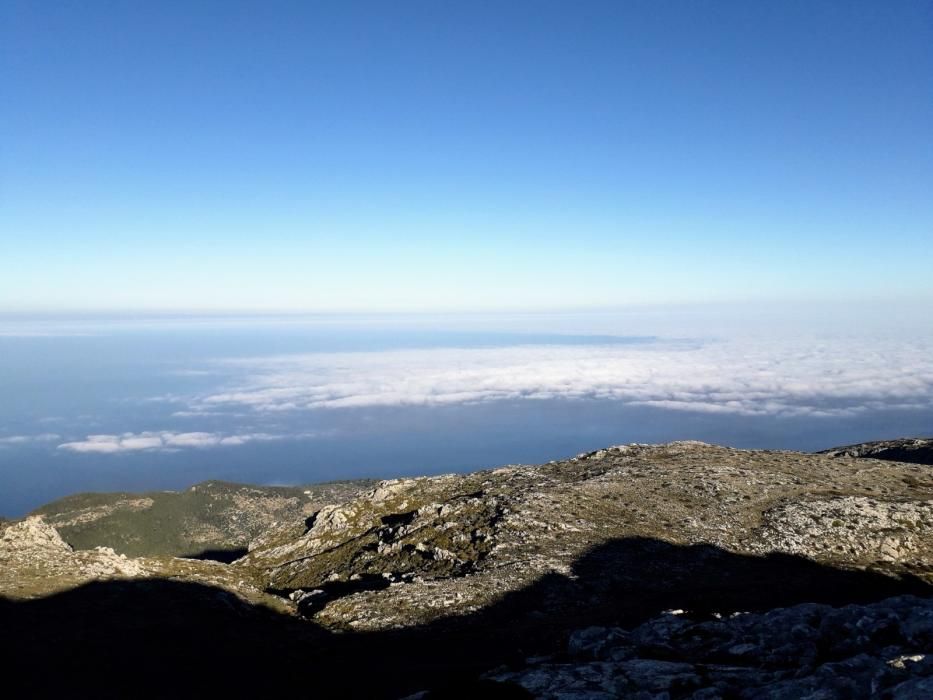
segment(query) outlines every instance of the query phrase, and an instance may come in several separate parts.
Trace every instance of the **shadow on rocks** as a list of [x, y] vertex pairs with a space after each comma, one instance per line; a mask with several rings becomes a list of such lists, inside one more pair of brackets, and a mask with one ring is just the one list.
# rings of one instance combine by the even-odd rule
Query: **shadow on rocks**
[[682, 546], [648, 538], [626, 538], [593, 548], [576, 561], [571, 578], [553, 573], [475, 613], [399, 630], [337, 634], [308, 621], [251, 605], [216, 587], [165, 580], [100, 581], [42, 599], [15, 602], [0, 598], [0, 649], [8, 697], [184, 697], [195, 696], [320, 698], [337, 697], [393, 698], [425, 690], [424, 698], [529, 697], [519, 686], [491, 685], [476, 678], [494, 667], [520, 666], [529, 656], [559, 653], [572, 630], [593, 625], [632, 627], [672, 607], [689, 611], [694, 617], [736, 611], [757, 611], [809, 602], [837, 605], [872, 602], [900, 594], [932, 595], [933, 587], [912, 576], [897, 578], [876, 572], [840, 570], [791, 555], [745, 556], [707, 545]]

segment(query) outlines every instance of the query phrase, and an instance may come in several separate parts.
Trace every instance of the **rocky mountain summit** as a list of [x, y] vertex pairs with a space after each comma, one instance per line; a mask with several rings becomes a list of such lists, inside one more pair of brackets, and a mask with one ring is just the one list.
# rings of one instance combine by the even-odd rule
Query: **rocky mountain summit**
[[[192, 539], [190, 526], [168, 517], [155, 518], [144, 497], [121, 494], [102, 505], [93, 498], [46, 507], [24, 521], [0, 525], [0, 590], [9, 654], [24, 663], [52, 640], [81, 649], [76, 661], [110, 659], [107, 672], [124, 675], [191, 663], [237, 669], [233, 676], [211, 675], [216, 688], [233, 695], [300, 688], [313, 676], [315, 687], [299, 695], [463, 697], [630, 697], [649, 698], [815, 697], [925, 697], [933, 648], [933, 473], [926, 466], [852, 456], [740, 450], [692, 442], [617, 446], [538, 466], [510, 466], [473, 473], [340, 486], [324, 495], [233, 491], [224, 503], [248, 503], [234, 539]], [[208, 550], [221, 541], [244, 549], [238, 558], [190, 556], [191, 543]], [[197, 523], [238, 522], [236, 505], [206, 512]], [[140, 523], [175, 534], [148, 536]], [[133, 646], [114, 649], [116, 638], [132, 638]], [[122, 536], [119, 523], [130, 522], [132, 536]]]

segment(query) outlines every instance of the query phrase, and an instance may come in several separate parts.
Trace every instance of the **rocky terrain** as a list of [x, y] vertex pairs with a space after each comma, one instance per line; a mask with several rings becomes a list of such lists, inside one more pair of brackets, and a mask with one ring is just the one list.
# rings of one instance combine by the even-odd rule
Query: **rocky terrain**
[[536, 697], [603, 700], [624, 696], [658, 697], [663, 694], [696, 698], [853, 698], [858, 697], [933, 698], [933, 655], [928, 653], [933, 645], [933, 601], [905, 595], [869, 605], [850, 605], [838, 608], [815, 604], [803, 604], [764, 613], [735, 613], [696, 620], [676, 609], [631, 629], [590, 627], [571, 634], [565, 653], [558, 658], [536, 659], [520, 670], [504, 669], [487, 675], [497, 682], [515, 682]]
[[[4, 614], [3, 656], [25, 665], [51, 642], [80, 648], [69, 677], [81, 678], [86, 663], [128, 682], [146, 672], [164, 681], [166, 668], [188, 668], [195, 658], [217, 690], [236, 695], [282, 687], [299, 696], [420, 697], [774, 697], [925, 697], [931, 671], [926, 655], [933, 650], [933, 474], [927, 466], [838, 454], [746, 451], [691, 442], [620, 446], [537, 466], [510, 466], [470, 474], [397, 480], [298, 492], [208, 484], [172, 497], [176, 501], [221, 492], [195, 521], [177, 519], [152, 496], [83, 497], [51, 504], [21, 522], [0, 524], [0, 614]], [[176, 556], [245, 548], [240, 558]], [[146, 690], [176, 695], [185, 689], [153, 683]], [[106, 696], [98, 685], [89, 694]]]
[[821, 453], [834, 457], [845, 456], [888, 460], [929, 465], [933, 465], [933, 438], [904, 438], [892, 440], [876, 441], [835, 448]]

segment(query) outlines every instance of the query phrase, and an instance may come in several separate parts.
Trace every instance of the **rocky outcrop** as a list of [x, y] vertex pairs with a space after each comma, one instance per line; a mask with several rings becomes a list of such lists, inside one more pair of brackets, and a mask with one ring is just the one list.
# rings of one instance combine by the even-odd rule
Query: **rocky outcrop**
[[47, 592], [43, 583], [51, 581], [57, 583], [58, 588], [74, 586], [87, 581], [119, 577], [136, 577], [146, 575], [147, 570], [143, 562], [115, 553], [111, 548], [97, 547], [91, 550], [76, 552], [63, 540], [55, 528], [48, 525], [42, 518], [33, 516], [7, 526], [0, 533], [0, 591], [7, 587], [28, 594], [32, 591]]
[[403, 480], [384, 482], [368, 493], [343, 505], [326, 506], [309, 518], [306, 533], [285, 542], [264, 541], [262, 546], [252, 546], [250, 553], [237, 565], [264, 569], [271, 588], [292, 590], [376, 576], [392, 580], [437, 579], [463, 576], [474, 571], [495, 545], [497, 526], [504, 513], [503, 497], [482, 492], [446, 494], [444, 487], [450, 480]]
[[764, 513], [765, 524], [756, 532], [756, 547], [762, 551], [776, 550], [833, 562], [866, 566], [878, 562], [894, 563], [910, 567], [922, 567], [933, 560], [933, 501], [882, 501], [872, 498], [850, 496], [830, 499], [818, 499], [782, 504]]
[[0, 599], [19, 600], [36, 598], [74, 589], [89, 583], [126, 580], [178, 580], [214, 586], [227, 591], [247, 603], [260, 604], [277, 609], [287, 607], [275, 596], [271, 596], [253, 582], [227, 566], [214, 561], [197, 561], [166, 556], [160, 557], [133, 558], [107, 547], [99, 546], [83, 550], [76, 550], [66, 543], [59, 533], [40, 516], [31, 516], [0, 527]]
[[72, 549], [61, 537], [57, 530], [46, 523], [42, 518], [33, 516], [12, 524], [5, 528], [0, 535], [0, 551], [5, 557], [25, 559], [40, 562], [71, 554]]
[[839, 608], [808, 603], [761, 614], [734, 613], [698, 620], [674, 610], [632, 629], [590, 627], [571, 634], [565, 653], [554, 658], [536, 659], [519, 670], [495, 670], [486, 676], [497, 682], [518, 684], [537, 698], [567, 700], [574, 698], [597, 700], [622, 697], [715, 700], [727, 698], [885, 698], [911, 700], [933, 697], [933, 600], [906, 596], [866, 605], [851, 605]]
[[833, 457], [849, 457], [879, 459], [929, 465], [933, 465], [933, 438], [903, 438], [899, 439], [861, 443], [827, 450], [820, 453]]

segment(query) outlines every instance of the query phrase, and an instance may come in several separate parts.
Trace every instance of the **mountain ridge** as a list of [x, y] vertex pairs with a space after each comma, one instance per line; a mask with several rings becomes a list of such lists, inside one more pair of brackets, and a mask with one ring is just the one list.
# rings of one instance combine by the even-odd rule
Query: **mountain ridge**
[[819, 452], [830, 456], [842, 456], [879, 459], [929, 465], [933, 465], [933, 438], [899, 438], [894, 439], [874, 441], [833, 448]]

